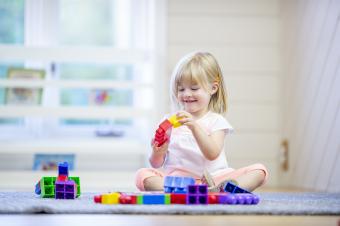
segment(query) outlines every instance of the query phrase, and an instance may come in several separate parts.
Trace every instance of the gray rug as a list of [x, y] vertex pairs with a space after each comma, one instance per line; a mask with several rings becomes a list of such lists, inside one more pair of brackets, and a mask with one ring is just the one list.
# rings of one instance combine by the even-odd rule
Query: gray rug
[[0, 214], [27, 214], [38, 213], [61, 214], [177, 214], [198, 215], [225, 214], [223, 215], [234, 214], [246, 214], [269, 215], [340, 215], [340, 194], [320, 193], [257, 193], [262, 201], [257, 205], [201, 205], [197, 206], [183, 205], [106, 205], [93, 203], [93, 193], [85, 193], [79, 198], [75, 200], [66, 200], [44, 199], [37, 196], [33, 193], [23, 192], [0, 192]]

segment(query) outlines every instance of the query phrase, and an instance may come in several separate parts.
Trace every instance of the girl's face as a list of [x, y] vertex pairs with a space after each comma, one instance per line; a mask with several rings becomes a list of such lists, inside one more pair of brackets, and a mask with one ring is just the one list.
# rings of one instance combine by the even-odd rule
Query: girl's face
[[181, 81], [178, 86], [178, 88], [177, 99], [184, 108], [184, 110], [188, 112], [194, 116], [194, 117], [198, 118], [202, 116], [208, 112], [208, 107], [210, 100], [211, 96], [210, 93], [201, 86], [198, 84], [191, 81]]

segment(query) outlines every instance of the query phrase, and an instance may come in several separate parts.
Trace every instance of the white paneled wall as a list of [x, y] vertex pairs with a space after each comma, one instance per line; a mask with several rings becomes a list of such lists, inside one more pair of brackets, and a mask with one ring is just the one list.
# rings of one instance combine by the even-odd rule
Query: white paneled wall
[[235, 168], [262, 161], [268, 168], [270, 173], [269, 185], [277, 185], [278, 181], [277, 174], [278, 167], [277, 152], [279, 148], [280, 116], [279, 82], [281, 73], [280, 44], [280, 13], [279, 2], [274, 0], [168, 0], [168, 75], [170, 75], [177, 61], [184, 55], [195, 50], [208, 51], [215, 55], [221, 66], [226, 79], [230, 103], [227, 118], [235, 129], [235, 133], [227, 138], [227, 156], [230, 165]]
[[284, 113], [283, 136], [287, 137], [290, 145], [290, 170], [286, 173], [282, 173], [281, 178], [285, 183], [299, 187], [324, 191], [335, 191], [340, 192], [340, 103], [340, 0], [304, 0], [300, 1], [283, 1], [284, 31], [284, 61], [286, 66], [285, 71], [285, 86], [283, 94], [284, 101]]

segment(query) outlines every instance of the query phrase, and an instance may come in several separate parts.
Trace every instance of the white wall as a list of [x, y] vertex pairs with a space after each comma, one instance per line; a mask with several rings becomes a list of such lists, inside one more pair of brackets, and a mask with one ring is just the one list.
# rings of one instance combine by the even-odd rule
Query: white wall
[[226, 79], [230, 103], [227, 118], [235, 129], [235, 133], [227, 138], [227, 157], [230, 165], [235, 168], [241, 167], [256, 162], [261, 162], [268, 167], [270, 174], [269, 186], [278, 184], [277, 171], [277, 150], [279, 149], [280, 115], [279, 82], [281, 74], [280, 57], [280, 17], [279, 2], [274, 0], [168, 0], [168, 77], [177, 61], [186, 53], [196, 50], [208, 51], [215, 55], [221, 66]]
[[280, 175], [283, 182], [291, 185], [309, 189], [315, 189], [325, 191], [340, 191], [340, 138], [340, 44], [340, 0], [313, 0], [292, 1], [283, 1], [284, 25], [284, 45], [285, 83], [283, 95], [284, 103], [283, 136], [288, 138], [290, 145], [290, 167], [288, 172]]

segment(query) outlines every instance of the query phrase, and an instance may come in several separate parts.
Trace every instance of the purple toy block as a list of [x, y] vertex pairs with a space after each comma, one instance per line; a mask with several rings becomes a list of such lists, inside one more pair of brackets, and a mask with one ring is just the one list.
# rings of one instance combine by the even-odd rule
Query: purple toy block
[[55, 198], [58, 199], [75, 199], [77, 194], [77, 187], [74, 181], [72, 180], [68, 180], [70, 181], [56, 181], [55, 188]]
[[244, 195], [240, 194], [236, 194], [235, 197], [237, 201], [237, 204], [245, 204], [246, 200], [246, 197]]
[[260, 200], [258, 196], [257, 195], [253, 195], [253, 204], [258, 204]]
[[245, 195], [245, 204], [249, 205], [253, 203], [253, 195]]
[[202, 185], [188, 185], [187, 191], [188, 190], [187, 194], [187, 198], [186, 203], [189, 204], [208, 204], [208, 190], [207, 185], [206, 185], [200, 184]]
[[218, 200], [220, 204], [226, 204], [233, 205], [237, 203], [237, 199], [236, 199], [235, 195], [228, 193], [224, 194], [220, 194], [218, 197]]
[[247, 193], [232, 194], [228, 193], [229, 194], [221, 194], [218, 196], [220, 205], [221, 204], [226, 204], [233, 205], [237, 204], [244, 205], [250, 205], [259, 203], [259, 197], [255, 195]]

